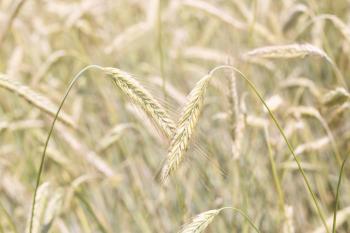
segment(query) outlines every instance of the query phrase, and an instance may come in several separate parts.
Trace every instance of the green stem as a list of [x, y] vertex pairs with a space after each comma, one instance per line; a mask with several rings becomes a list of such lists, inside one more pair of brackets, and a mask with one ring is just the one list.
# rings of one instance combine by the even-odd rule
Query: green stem
[[32, 202], [32, 206], [31, 210], [30, 221], [29, 232], [32, 233], [34, 215], [35, 211], [35, 207], [36, 201], [37, 191], [39, 187], [42, 173], [43, 171], [43, 167], [46, 155], [47, 148], [52, 134], [53, 132], [54, 126], [57, 120], [59, 113], [61, 110], [66, 99], [72, 88], [82, 74], [87, 70], [92, 68], [101, 69], [102, 69], [102, 67], [95, 65], [89, 65], [81, 70], [73, 79], [69, 85], [69, 86], [66, 91], [66, 92], [61, 101], [58, 109], [56, 113], [50, 128], [48, 136], [45, 143], [43, 152], [41, 158], [40, 164], [37, 176], [35, 188], [33, 197]]
[[337, 185], [336, 196], [334, 210], [333, 220], [332, 233], [336, 233], [336, 224], [337, 210], [339, 203], [339, 194], [341, 182], [344, 169], [346, 161], [347, 161], [348, 155], [347, 155], [345, 159], [344, 159], [341, 167], [338, 181]]
[[281, 187], [281, 183], [279, 179], [276, 167], [275, 161], [273, 157], [273, 153], [269, 139], [268, 130], [266, 126], [264, 129], [266, 141], [268, 149], [269, 158], [271, 166], [272, 173], [274, 181], [278, 195], [279, 198], [280, 208], [283, 213], [283, 216], [285, 216], [285, 206], [284, 195]]
[[330, 231], [327, 224], [324, 216], [316, 198], [316, 196], [312, 190], [311, 187], [310, 183], [307, 178], [305, 173], [301, 166], [301, 164], [298, 159], [294, 152], [294, 150], [292, 146], [289, 142], [282, 128], [278, 122], [275, 116], [267, 105], [263, 98], [258, 91], [256, 87], [244, 74], [234, 67], [232, 66], [227, 65], [223, 65], [217, 67], [210, 71], [211, 76], [215, 71], [216, 71], [220, 69], [231, 69], [240, 74], [241, 77], [247, 82], [250, 87], [260, 100], [267, 110], [269, 115], [274, 123], [278, 129], [284, 140], [296, 163], [305, 183], [315, 205], [319, 216], [325, 228], [327, 233], [330, 233]]

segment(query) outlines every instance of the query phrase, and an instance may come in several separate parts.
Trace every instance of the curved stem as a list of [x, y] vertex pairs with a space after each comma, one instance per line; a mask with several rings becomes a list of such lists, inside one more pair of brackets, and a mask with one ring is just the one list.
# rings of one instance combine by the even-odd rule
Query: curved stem
[[273, 153], [269, 137], [268, 129], [266, 125], [264, 128], [264, 130], [265, 138], [268, 150], [268, 153], [273, 177], [277, 192], [279, 200], [280, 208], [283, 214], [283, 216], [284, 218], [286, 214], [285, 207], [285, 200], [284, 195], [279, 177], [278, 178], [278, 174], [275, 161], [273, 157]]
[[234, 67], [232, 66], [227, 65], [224, 65], [216, 67], [214, 69], [210, 71], [211, 76], [212, 75], [218, 70], [223, 69], [229, 69], [233, 70], [239, 74], [246, 81], [250, 87], [260, 100], [267, 110], [269, 115], [281, 134], [284, 140], [296, 163], [305, 183], [310, 194], [316, 207], [316, 209], [321, 220], [325, 228], [327, 233], [330, 233], [329, 229], [324, 216], [316, 198], [316, 196], [312, 190], [311, 187], [310, 182], [309, 182], [303, 169], [300, 162], [294, 152], [294, 150], [292, 146], [286, 136], [282, 128], [278, 122], [275, 116], [267, 105], [263, 98], [258, 91], [255, 85], [240, 71]]
[[33, 224], [33, 220], [35, 211], [35, 207], [36, 201], [37, 191], [40, 184], [41, 176], [43, 171], [43, 167], [46, 155], [47, 148], [54, 128], [54, 126], [57, 120], [59, 113], [61, 110], [66, 99], [72, 88], [82, 74], [87, 70], [92, 68], [101, 69], [103, 68], [97, 65], [90, 65], [84, 68], [77, 74], [75, 76], [69, 85], [61, 101], [50, 128], [48, 136], [46, 140], [41, 158], [40, 164], [36, 180], [36, 184], [33, 197], [32, 204], [30, 219], [30, 221], [29, 232], [32, 233]]
[[349, 155], [347, 155], [345, 159], [344, 159], [341, 167], [338, 181], [337, 186], [336, 195], [334, 211], [333, 220], [332, 233], [336, 233], [336, 224], [337, 210], [339, 203], [339, 194], [341, 182], [344, 169], [345, 164]]

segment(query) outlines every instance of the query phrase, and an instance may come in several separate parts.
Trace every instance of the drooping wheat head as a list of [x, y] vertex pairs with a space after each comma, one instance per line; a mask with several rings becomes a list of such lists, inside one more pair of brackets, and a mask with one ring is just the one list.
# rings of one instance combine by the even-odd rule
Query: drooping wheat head
[[176, 127], [172, 119], [171, 120], [166, 111], [156, 99], [143, 87], [139, 83], [133, 76], [128, 73], [116, 68], [107, 67], [102, 69], [108, 74], [112, 76], [115, 83], [122, 91], [126, 95], [139, 107], [143, 109], [151, 118], [156, 124], [165, 134], [168, 138], [172, 138], [173, 134], [175, 131]]
[[184, 154], [188, 148], [190, 140], [193, 134], [199, 118], [200, 113], [201, 113], [204, 96], [211, 77], [209, 73], [199, 81], [197, 83], [190, 93], [188, 99], [188, 101], [183, 109], [182, 113], [177, 125], [177, 129], [171, 141], [167, 157], [167, 161], [162, 170], [162, 181], [165, 182], [168, 178], [171, 172], [177, 169], [177, 168], [184, 157]]

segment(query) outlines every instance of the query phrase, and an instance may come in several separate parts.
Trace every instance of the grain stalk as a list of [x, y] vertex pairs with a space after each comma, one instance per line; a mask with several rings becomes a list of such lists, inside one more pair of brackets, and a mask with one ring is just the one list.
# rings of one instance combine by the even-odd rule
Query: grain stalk
[[339, 195], [341, 182], [344, 170], [345, 165], [348, 158], [349, 154], [348, 154], [345, 159], [344, 159], [342, 164], [341, 167], [340, 171], [337, 185], [336, 194], [334, 210], [333, 218], [332, 233], [336, 233], [336, 225], [337, 215], [337, 211], [339, 204]]
[[52, 123], [49, 130], [48, 136], [44, 145], [43, 153], [42, 154], [40, 163], [36, 180], [35, 188], [33, 197], [32, 202], [30, 219], [29, 228], [29, 233], [33, 233], [33, 226], [35, 214], [36, 202], [37, 195], [38, 189], [40, 185], [41, 177], [43, 170], [44, 163], [49, 142], [56, 122], [59, 116], [59, 114], [68, 96], [71, 90], [74, 85], [85, 71], [92, 68], [99, 69], [102, 67], [94, 65], [90, 65], [81, 70], [73, 79], [69, 85], [61, 101]]
[[264, 130], [265, 138], [268, 149], [269, 160], [270, 162], [272, 173], [272, 174], [276, 188], [278, 195], [279, 200], [280, 208], [283, 214], [283, 216], [286, 216], [286, 212], [285, 207], [286, 206], [285, 201], [284, 195], [278, 173], [274, 157], [273, 158], [273, 153], [270, 141], [270, 137], [269, 134], [268, 129], [265, 125]]
[[168, 178], [171, 172], [174, 172], [184, 158], [184, 154], [188, 146], [190, 138], [196, 125], [198, 122], [198, 118], [200, 113], [205, 91], [213, 74], [220, 69], [230, 69], [240, 74], [240, 75], [247, 83], [252, 90], [257, 96], [266, 109], [274, 124], [276, 125], [296, 163], [305, 183], [315, 205], [318, 214], [327, 232], [328, 233], [330, 232], [327, 225], [322, 211], [318, 203], [316, 196], [313, 191], [299, 160], [296, 156], [293, 148], [286, 136], [282, 128], [274, 115], [255, 86], [244, 74], [234, 67], [227, 65], [223, 65], [217, 67], [210, 71], [208, 75], [204, 76], [196, 85], [192, 90], [189, 96], [189, 100], [184, 109], [178, 125], [178, 129], [175, 134], [172, 140], [167, 158], [167, 161], [163, 168], [162, 181], [165, 182]]
[[35, 208], [37, 193], [39, 187], [48, 145], [56, 122], [59, 118], [59, 114], [70, 92], [74, 85], [85, 71], [89, 69], [96, 69], [101, 70], [112, 77], [117, 86], [128, 96], [140, 107], [152, 117], [152, 118], [158, 125], [168, 136], [172, 134], [175, 128], [174, 124], [160, 104], [152, 97], [150, 93], [146, 90], [129, 74], [116, 68], [107, 67], [105, 68], [95, 65], [89, 65], [81, 70], [73, 79], [70, 83], [61, 101], [57, 111], [54, 116], [54, 118], [49, 130], [48, 136], [45, 143], [36, 180], [36, 183], [33, 197], [32, 204], [29, 227], [29, 232], [32, 233], [34, 216], [35, 216]]

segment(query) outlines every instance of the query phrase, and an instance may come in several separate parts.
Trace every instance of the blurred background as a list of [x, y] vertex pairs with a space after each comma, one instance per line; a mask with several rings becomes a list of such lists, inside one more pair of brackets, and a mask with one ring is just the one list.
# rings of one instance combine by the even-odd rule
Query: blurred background
[[[283, 0], [172, 0], [0, 0], [0, 232], [26, 232], [42, 150], [56, 111], [70, 81], [82, 68], [92, 64], [115, 67], [134, 75], [137, 79], [164, 107], [175, 123], [179, 118], [187, 96], [198, 81], [217, 65], [232, 64], [252, 81], [276, 116], [302, 165], [319, 202], [325, 217], [331, 227], [341, 163], [349, 153], [350, 144], [349, 81], [350, 27], [350, 2], [346, 0]], [[159, 182], [158, 175], [167, 155], [170, 139], [163, 135], [146, 114], [134, 104], [99, 70], [91, 70], [84, 73], [72, 90], [63, 108], [64, 119], [56, 123], [48, 149], [40, 187], [38, 192], [34, 232], [177, 232], [196, 215], [208, 210], [229, 206], [243, 210], [262, 232], [326, 232], [319, 217], [296, 164], [285, 142], [260, 101], [240, 76], [235, 77], [230, 71], [218, 71], [212, 80], [205, 96], [203, 110], [183, 163], [165, 185]], [[325, 52], [331, 62], [316, 56], [301, 56], [289, 59], [287, 55], [278, 59], [260, 58], [247, 59], [243, 54], [259, 47], [309, 43]], [[254, 232], [246, 219], [232, 211], [225, 210], [207, 227], [206, 232]], [[350, 172], [346, 164], [339, 194], [337, 232], [350, 232]]]

